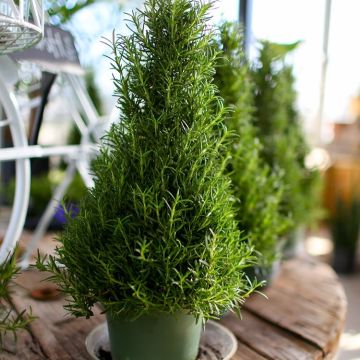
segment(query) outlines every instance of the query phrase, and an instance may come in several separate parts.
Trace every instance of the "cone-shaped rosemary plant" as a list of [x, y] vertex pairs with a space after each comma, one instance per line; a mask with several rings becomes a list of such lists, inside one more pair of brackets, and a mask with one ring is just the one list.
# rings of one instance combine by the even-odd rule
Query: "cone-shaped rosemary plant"
[[292, 67], [285, 62], [286, 55], [296, 47], [298, 43], [283, 45], [262, 41], [261, 46], [258, 66], [254, 69], [255, 93], [255, 119], [259, 137], [263, 145], [262, 154], [267, 163], [273, 168], [283, 169], [285, 189], [281, 203], [283, 214], [291, 217], [293, 222], [293, 228], [313, 222], [319, 214], [320, 176], [318, 171], [307, 169], [305, 165], [305, 158], [309, 150], [301, 126], [296, 108], [296, 94]]
[[223, 53], [218, 59], [216, 69], [215, 82], [219, 89], [221, 95], [224, 99], [225, 105], [232, 108], [226, 119], [227, 127], [236, 134], [230, 147], [231, 159], [230, 163], [226, 170], [230, 174], [233, 186], [234, 196], [239, 199], [236, 204], [236, 217], [240, 228], [250, 238], [256, 250], [261, 254], [258, 261], [260, 267], [269, 268], [278, 254], [279, 248], [279, 240], [288, 225], [288, 221], [280, 212], [279, 206], [283, 193], [282, 180], [280, 174], [272, 173], [269, 167], [261, 157], [262, 146], [256, 136], [256, 130], [252, 124], [254, 111], [253, 86], [249, 67], [243, 49], [242, 29], [237, 23], [224, 23], [220, 28], [220, 39], [218, 43]]
[[137, 317], [147, 313], [162, 312], [173, 314], [182, 311], [207, 319], [239, 305], [254, 288], [244, 276], [244, 270], [253, 259], [247, 241], [243, 241], [234, 218], [230, 182], [224, 175], [228, 134], [223, 124], [223, 105], [212, 82], [214, 74], [214, 64], [218, 55], [212, 45], [213, 33], [207, 24], [209, 4], [193, 0], [146, 0], [143, 10], [139, 10], [130, 16], [130, 36], [115, 36], [111, 44], [113, 52], [111, 57], [118, 104], [122, 115], [119, 123], [113, 125], [106, 137], [93, 167], [95, 184], [82, 203], [79, 215], [71, 220], [60, 238], [61, 245], [47, 263], [40, 258], [37, 267], [53, 272], [52, 277], [71, 298], [67, 308], [76, 316], [92, 316], [91, 307], [97, 302], [101, 303], [106, 311], [127, 317]]

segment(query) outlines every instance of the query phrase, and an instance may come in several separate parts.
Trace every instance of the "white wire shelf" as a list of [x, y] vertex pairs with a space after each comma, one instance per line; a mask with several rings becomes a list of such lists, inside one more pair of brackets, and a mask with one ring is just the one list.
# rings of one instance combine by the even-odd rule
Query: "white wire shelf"
[[0, 55], [8, 54], [34, 45], [42, 39], [44, 30], [44, 16], [42, 0], [16, 0], [16, 2], [12, 0], [0, 0]]

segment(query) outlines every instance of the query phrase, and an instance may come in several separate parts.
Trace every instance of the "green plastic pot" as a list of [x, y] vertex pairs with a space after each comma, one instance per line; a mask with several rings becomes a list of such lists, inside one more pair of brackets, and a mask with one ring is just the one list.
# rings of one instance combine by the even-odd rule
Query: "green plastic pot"
[[283, 257], [286, 261], [287, 260], [291, 259], [300, 255], [303, 251], [305, 236], [305, 227], [301, 226], [287, 234], [284, 240], [283, 250]]
[[107, 319], [112, 357], [113, 360], [195, 360], [198, 354], [202, 324], [201, 318], [196, 322], [195, 316], [183, 314], [177, 314], [177, 316], [173, 316], [166, 314], [156, 314], [143, 316], [133, 321], [125, 319], [121, 317], [107, 314]]

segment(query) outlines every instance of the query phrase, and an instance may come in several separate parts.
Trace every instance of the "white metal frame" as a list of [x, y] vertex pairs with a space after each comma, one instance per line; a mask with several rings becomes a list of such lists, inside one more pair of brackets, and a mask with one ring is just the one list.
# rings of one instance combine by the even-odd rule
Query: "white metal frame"
[[[17, 79], [17, 69], [13, 62], [6, 56], [0, 56], [0, 110], [6, 114], [6, 118], [0, 121], [0, 128], [9, 125], [13, 143], [13, 147], [0, 149], [0, 162], [15, 160], [16, 166], [15, 192], [13, 206], [8, 227], [5, 234], [3, 242], [0, 247], [0, 265], [12, 253], [20, 237], [25, 220], [30, 194], [30, 158], [36, 158], [55, 155], [67, 158], [69, 164], [65, 177], [55, 190], [51, 199], [34, 233], [31, 241], [24, 255], [21, 263], [23, 267], [27, 266], [33, 250], [45, 232], [55, 211], [56, 205], [63, 197], [77, 170], [88, 187], [92, 185], [92, 179], [89, 173], [90, 158], [96, 147], [92, 145], [90, 139], [95, 138], [97, 142], [100, 137], [99, 116], [92, 102], [79, 78], [73, 75], [63, 75], [74, 91], [68, 98], [71, 114], [81, 134], [81, 144], [77, 146], [55, 146], [51, 147], [33, 146], [28, 145], [25, 129], [21, 117], [18, 104], [13, 89]], [[34, 45], [42, 38], [44, 31], [44, 21], [43, 0], [18, 0], [18, 5], [12, 0], [0, 0], [0, 55], [5, 54]], [[85, 115], [86, 121], [83, 121], [78, 107], [82, 109], [81, 113]]]
[[[58, 155], [67, 156], [69, 164], [64, 178], [54, 191], [51, 199], [37, 226], [21, 260], [21, 267], [24, 269], [29, 266], [30, 258], [38, 243], [44, 235], [56, 210], [56, 206], [63, 198], [77, 170], [88, 188], [93, 185], [93, 180], [89, 173], [89, 166], [91, 157], [97, 150], [96, 144], [91, 144], [90, 139], [91, 135], [98, 141], [101, 136], [101, 129], [99, 126], [99, 116], [79, 78], [73, 75], [63, 75], [71, 86], [74, 93], [68, 94], [67, 98], [71, 115], [81, 134], [81, 144], [77, 146], [75, 145], [44, 148], [40, 146], [29, 146], [31, 156], [33, 151], [39, 153], [40, 157], [45, 156]], [[82, 120], [75, 98], [85, 114], [86, 123]], [[22, 152], [25, 156], [26, 151]]]
[[[0, 249], [0, 264], [5, 261], [8, 256], [12, 253], [20, 236], [25, 219], [29, 201], [30, 183], [30, 159], [24, 158], [16, 158], [16, 173], [14, 202], [9, 224]], [[24, 126], [22, 122], [15, 95], [12, 90], [16, 77], [11, 78], [8, 73], [12, 70], [9, 66], [8, 58], [0, 57], [0, 67], [2, 71], [0, 71], [0, 103], [6, 115], [6, 120], [0, 123], [0, 126], [4, 126], [9, 125], [13, 142], [15, 148], [27, 148], [27, 141]], [[6, 79], [4, 75], [6, 73]]]
[[44, 28], [44, 19], [43, 0], [20, 0], [17, 6], [13, 0], [0, 0], [0, 55], [6, 54], [35, 45], [39, 41], [42, 39]]
[[38, 158], [50, 156], [60, 156], [66, 158], [69, 165], [64, 178], [54, 191], [53, 195], [34, 232], [31, 240], [21, 260], [22, 269], [28, 267], [30, 258], [38, 242], [43, 236], [54, 214], [57, 205], [62, 199], [76, 172], [80, 174], [86, 186], [91, 187], [94, 182], [89, 173], [90, 159], [96, 154], [98, 145], [91, 142], [92, 137], [98, 142], [103, 132], [104, 122], [99, 122], [100, 118], [80, 79], [74, 75], [62, 75], [73, 90], [65, 93], [70, 113], [81, 134], [81, 145], [51, 146], [45, 147], [38, 145], [28, 146], [24, 126], [19, 112], [17, 100], [12, 90], [17, 78], [17, 69], [11, 59], [6, 56], [0, 56], [0, 103], [4, 108], [6, 114], [12, 114], [4, 121], [0, 123], [0, 127], [10, 125], [14, 147], [0, 149], [0, 161], [16, 160], [16, 181], [15, 196], [9, 225], [7, 229], [3, 244], [0, 248], [0, 264], [4, 261], [13, 251], [20, 237], [23, 227], [28, 206], [30, 193], [30, 158]]

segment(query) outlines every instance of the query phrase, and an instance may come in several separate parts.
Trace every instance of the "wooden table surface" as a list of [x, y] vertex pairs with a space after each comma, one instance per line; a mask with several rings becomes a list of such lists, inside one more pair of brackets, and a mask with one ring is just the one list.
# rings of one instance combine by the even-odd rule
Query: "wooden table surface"
[[[294, 259], [283, 264], [280, 275], [271, 286], [264, 291], [268, 299], [263, 296], [256, 294], [247, 301], [242, 312], [242, 320], [231, 314], [222, 319], [221, 323], [230, 329], [238, 339], [238, 350], [232, 360], [249, 360], [282, 359], [294, 360], [309, 359], [331, 359], [335, 354], [343, 328], [346, 312], [346, 298], [342, 287], [332, 269], [326, 265], [307, 259]], [[63, 298], [47, 302], [34, 300], [29, 295], [29, 291], [46, 285], [40, 282], [44, 275], [34, 271], [27, 271], [18, 277], [13, 299], [15, 307], [20, 311], [31, 306], [34, 314], [39, 318], [31, 324], [28, 331], [22, 331], [19, 335], [16, 349], [10, 338], [6, 343], [6, 351], [0, 354], [0, 360], [36, 360], [40, 359], [63, 360], [75, 360], [90, 359], [86, 351], [84, 342], [87, 335], [96, 325], [104, 321], [104, 316], [98, 312], [90, 320], [70, 318], [61, 306], [66, 302]]]

